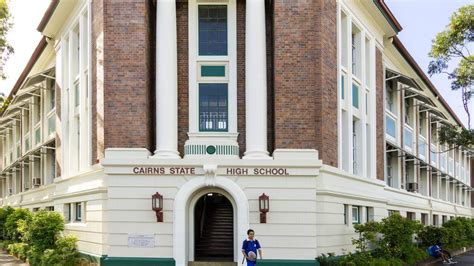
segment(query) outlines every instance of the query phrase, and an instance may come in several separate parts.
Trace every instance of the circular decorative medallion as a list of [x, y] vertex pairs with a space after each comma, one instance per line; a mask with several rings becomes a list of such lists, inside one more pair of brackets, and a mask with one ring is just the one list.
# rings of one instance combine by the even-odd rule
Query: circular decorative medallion
[[211, 155], [215, 153], [216, 151], [216, 150], [215, 146], [211, 145], [209, 146], [207, 146], [206, 150], [208, 154], [212, 154]]

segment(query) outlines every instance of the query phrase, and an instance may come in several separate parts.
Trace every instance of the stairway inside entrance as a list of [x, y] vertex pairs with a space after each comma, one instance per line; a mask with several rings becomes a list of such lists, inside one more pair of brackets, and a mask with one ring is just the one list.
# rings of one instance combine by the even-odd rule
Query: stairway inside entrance
[[[220, 194], [214, 193], [205, 195], [199, 210], [198, 208], [195, 213], [196, 223], [195, 221], [196, 228], [195, 257], [196, 262], [189, 265], [200, 266], [230, 266], [236, 265], [233, 261], [234, 257], [233, 238], [233, 209], [231, 204], [227, 198]], [[210, 264], [201, 264], [205, 262], [215, 262]]]

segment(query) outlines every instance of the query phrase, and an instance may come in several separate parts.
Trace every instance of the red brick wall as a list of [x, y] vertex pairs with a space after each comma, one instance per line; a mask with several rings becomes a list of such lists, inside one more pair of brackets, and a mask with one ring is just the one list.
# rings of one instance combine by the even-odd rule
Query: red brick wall
[[312, 1], [292, 1], [276, 0], [274, 4], [274, 18], [273, 23], [274, 45], [274, 82], [275, 148], [312, 149], [318, 149], [320, 157], [325, 164], [336, 166], [338, 161], [337, 148], [338, 143], [337, 134], [337, 47], [336, 22], [337, 14], [335, 1], [324, 0]]
[[378, 49], [376, 49], [376, 140], [377, 138], [376, 147], [376, 169], [377, 179], [384, 180], [384, 150], [385, 142], [384, 119], [384, 113], [385, 115], [384, 106], [384, 72], [382, 58], [382, 52]]
[[104, 124], [104, 148], [118, 147], [127, 148], [146, 148], [151, 150], [154, 138], [152, 117], [152, 102], [155, 100], [151, 97], [152, 81], [155, 75], [152, 71], [151, 40], [153, 34], [150, 19], [150, 1], [142, 0], [130, 0], [124, 1], [104, 0], [103, 10], [104, 20], [103, 26], [104, 40], [104, 60], [103, 64], [104, 72], [103, 92], [105, 97], [103, 118]]
[[189, 106], [188, 69], [189, 64], [188, 61], [188, 2], [176, 2], [177, 26], [177, 44], [178, 66], [178, 149], [182, 156], [184, 153], [184, 146], [185, 142], [188, 138], [189, 124], [189, 114], [188, 110]]
[[237, 106], [238, 134], [239, 132], [238, 141], [240, 150], [240, 154], [242, 157], [246, 149], [246, 121], [245, 117], [246, 113], [245, 106], [245, 36], [246, 0], [237, 0]]

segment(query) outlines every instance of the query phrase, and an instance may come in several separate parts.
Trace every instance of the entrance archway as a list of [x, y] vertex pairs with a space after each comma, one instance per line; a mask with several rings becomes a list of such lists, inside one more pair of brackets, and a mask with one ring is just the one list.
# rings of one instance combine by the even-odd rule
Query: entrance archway
[[222, 177], [216, 176], [212, 178], [202, 176], [191, 179], [181, 186], [175, 197], [173, 207], [173, 256], [177, 266], [184, 266], [188, 265], [188, 261], [194, 261], [194, 249], [189, 247], [194, 244], [194, 233], [189, 232], [193, 230], [194, 218], [189, 220], [193, 215], [195, 202], [203, 195], [210, 192], [217, 191], [221, 194], [225, 194], [228, 199], [233, 203], [235, 232], [234, 237], [234, 262], [242, 261], [243, 257], [242, 252], [237, 252], [239, 247], [246, 237], [246, 232], [249, 227], [249, 209], [248, 200], [242, 189], [232, 180], [226, 177]]
[[214, 192], [210, 192], [205, 194], [198, 199], [194, 207], [194, 251], [195, 261], [234, 261], [234, 218], [232, 202], [222, 194]]

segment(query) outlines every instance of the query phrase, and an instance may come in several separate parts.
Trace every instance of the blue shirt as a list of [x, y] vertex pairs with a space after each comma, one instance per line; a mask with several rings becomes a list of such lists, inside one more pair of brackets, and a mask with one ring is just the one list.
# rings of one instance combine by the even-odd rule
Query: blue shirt
[[428, 249], [429, 251], [429, 255], [433, 256], [437, 256], [439, 251], [442, 249], [437, 245], [433, 245], [434, 246], [430, 246]]
[[246, 252], [244, 253], [248, 255], [249, 252], [252, 251], [257, 255], [257, 250], [261, 248], [260, 244], [259, 243], [257, 239], [252, 240], [246, 239], [248, 240], [244, 240], [242, 247], [242, 250]]

